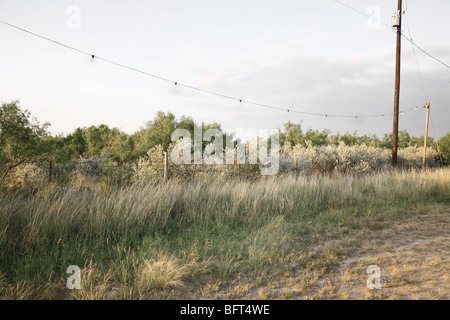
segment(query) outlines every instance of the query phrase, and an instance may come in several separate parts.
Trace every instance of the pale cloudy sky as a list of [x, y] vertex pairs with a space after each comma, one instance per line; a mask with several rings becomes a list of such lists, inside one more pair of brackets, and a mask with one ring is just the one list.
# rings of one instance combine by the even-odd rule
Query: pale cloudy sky
[[[0, 0], [0, 19], [7, 22], [90, 53], [179, 82], [243, 99], [270, 105], [310, 112], [353, 115], [392, 113], [394, 92], [395, 34], [383, 25], [378, 27], [371, 21], [332, 0], [272, 0], [254, 1], [176, 0], [154, 1], [132, 0], [50, 1]], [[160, 110], [193, 117], [195, 121], [218, 122], [229, 130], [249, 128], [264, 129], [281, 127], [286, 121], [303, 122], [304, 129], [329, 129], [336, 132], [375, 133], [380, 136], [392, 131], [392, 116], [380, 118], [338, 119], [302, 115], [248, 105], [194, 91], [133, 72], [80, 54], [0, 24], [0, 101], [6, 102], [17, 99], [40, 120], [52, 122], [52, 133], [68, 133], [77, 127], [104, 123], [131, 133], [137, 130]], [[407, 25], [405, 18], [403, 28], [408, 33], [408, 25], [416, 44], [450, 65], [450, 0], [410, 0], [405, 3]], [[416, 50], [427, 98], [431, 101], [432, 135], [443, 136], [450, 128], [450, 70]], [[403, 39], [401, 98], [401, 109], [424, 105], [426, 101], [419, 78], [416, 61], [410, 44]], [[379, 16], [380, 20], [389, 25], [397, 4], [395, 0], [340, 0], [358, 10]], [[400, 116], [400, 127], [417, 136], [424, 134], [425, 111], [421, 108]]]

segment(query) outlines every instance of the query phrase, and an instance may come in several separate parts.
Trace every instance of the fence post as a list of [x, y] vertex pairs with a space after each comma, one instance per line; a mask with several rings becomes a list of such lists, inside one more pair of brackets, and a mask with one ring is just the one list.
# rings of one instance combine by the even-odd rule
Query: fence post
[[168, 151], [164, 152], [164, 184], [167, 184], [168, 180], [168, 152], [166, 152]]
[[423, 107], [427, 109], [426, 118], [426, 123], [424, 139], [424, 143], [423, 162], [423, 170], [425, 170], [426, 166], [426, 155], [427, 147], [428, 129], [429, 122], [430, 106], [430, 102], [429, 102]]
[[53, 182], [52, 181], [52, 160], [50, 160], [49, 165], [49, 183]]

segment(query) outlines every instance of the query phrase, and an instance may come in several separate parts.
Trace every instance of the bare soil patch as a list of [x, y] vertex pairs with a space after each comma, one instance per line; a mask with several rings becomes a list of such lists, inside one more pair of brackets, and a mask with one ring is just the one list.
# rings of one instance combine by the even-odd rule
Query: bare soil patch
[[[262, 274], [251, 280], [245, 278], [237, 279], [231, 286], [219, 283], [190, 292], [197, 299], [337, 299], [399, 299], [404, 300], [427, 299], [446, 300], [450, 298], [450, 274], [449, 270], [450, 244], [450, 209], [448, 205], [437, 205], [424, 208], [411, 210], [412, 214], [389, 223], [379, 230], [362, 231], [356, 234], [351, 232], [341, 239], [332, 241], [311, 249], [311, 255], [320, 250], [329, 254], [329, 258], [338, 260], [335, 267], [325, 272], [320, 267], [293, 268], [289, 271], [274, 270], [271, 276]], [[368, 289], [366, 283], [369, 276], [366, 269], [372, 265], [379, 266], [381, 273], [381, 289]], [[334, 254], [339, 251], [347, 253], [342, 255]]]

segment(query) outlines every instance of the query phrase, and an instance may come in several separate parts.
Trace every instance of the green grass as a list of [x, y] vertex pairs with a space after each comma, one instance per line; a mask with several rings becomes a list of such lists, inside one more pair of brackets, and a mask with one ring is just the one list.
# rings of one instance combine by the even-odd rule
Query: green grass
[[[409, 213], [411, 208], [437, 204], [450, 205], [450, 169], [430, 171], [388, 172], [362, 176], [317, 176], [305, 177], [285, 176], [262, 178], [255, 182], [229, 181], [222, 182], [206, 181], [177, 182], [172, 180], [168, 185], [153, 185], [135, 184], [130, 186], [101, 188], [64, 185], [52, 185], [32, 193], [0, 193], [0, 297], [6, 299], [119, 299], [168, 298], [191, 293], [198, 288], [214, 283], [228, 284], [239, 279], [254, 279], [264, 275], [279, 275], [296, 268], [325, 271], [331, 270], [352, 245], [319, 247], [326, 240], [339, 239], [344, 235], [382, 228], [392, 220]], [[82, 269], [81, 290], [68, 290], [65, 285], [68, 275], [65, 271], [69, 265], [77, 265]]]

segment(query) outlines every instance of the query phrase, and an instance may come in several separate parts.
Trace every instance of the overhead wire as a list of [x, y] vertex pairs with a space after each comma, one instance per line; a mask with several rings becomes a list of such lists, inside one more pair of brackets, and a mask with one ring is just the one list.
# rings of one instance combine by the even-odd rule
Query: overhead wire
[[[411, 43], [412, 50], [414, 55], [417, 68], [418, 72], [419, 79], [421, 84], [421, 86], [425, 100], [426, 103], [428, 100], [427, 94], [425, 88], [423, 81], [422, 74], [420, 70], [420, 68], [416, 52], [415, 48]], [[405, 21], [407, 25], [408, 33], [410, 37], [411, 41], [412, 39], [412, 37], [408, 21], [406, 14], [405, 16]]]
[[380, 20], [375, 18], [364, 12], [349, 5], [338, 0], [332, 0], [335, 2], [357, 13], [373, 20], [389, 28], [390, 29], [393, 27]]
[[442, 61], [426, 51], [419, 46], [412, 40], [405, 35], [402, 30], [402, 32], [401, 35], [409, 42], [415, 47], [428, 56], [444, 66], [450, 69], [450, 65], [447, 64]]
[[[392, 113], [384, 114], [360, 115], [345, 115], [307, 112], [289, 108], [275, 106], [241, 99], [220, 93], [200, 88], [190, 85], [182, 83], [157, 75], [120, 63], [85, 51], [52, 39], [4, 21], [0, 20], [0, 23], [45, 40], [64, 47], [89, 56], [93, 59], [101, 60], [108, 63], [142, 74], [170, 83], [190, 89], [216, 96], [256, 106], [306, 115], [326, 117], [343, 118], [366, 118], [383, 117], [387, 115], [392, 115]], [[370, 18], [391, 29], [393, 28], [382, 21], [376, 19], [365, 13], [338, 0], [334, 0], [335, 2], [348, 8], [366, 17]], [[402, 33], [402, 34], [412, 45], [444, 65], [450, 67], [425, 51], [412, 41], [413, 40], [408, 38]], [[417, 107], [415, 107], [401, 112], [406, 113], [408, 110], [417, 109]], [[424, 92], [423, 81], [420, 73], [420, 78]]]
[[[424, 96], [426, 103], [428, 100], [421, 72], [416, 53], [415, 48], [412, 42], [411, 41], [412, 48], [414, 55], [420, 81]], [[439, 145], [435, 128], [432, 119], [431, 114], [430, 116], [430, 120], [432, 127], [434, 138], [436, 144], [439, 157], [440, 157], [441, 164], [442, 168], [444, 165], [441, 152], [440, 151]], [[412, 41], [414, 40], [413, 39], [409, 25], [407, 16], [405, 13], [405, 20], [409, 36], [411, 40]], [[406, 13], [408, 7], [407, 2], [405, 0], [407, 8], [405, 10]]]
[[[416, 52], [415, 48], [416, 48], [445, 67], [450, 68], [450, 66], [434, 56], [416, 44], [413, 40], [410, 29], [407, 17], [405, 14], [405, 20], [408, 31], [409, 37], [405, 35], [402, 29], [400, 34], [411, 44], [414, 55], [421, 85], [424, 96], [425, 102], [429, 101], [427, 95], [423, 81], [422, 73], [421, 73]], [[365, 13], [342, 2], [338, 0], [333, 0], [333, 1], [354, 11], [366, 17], [370, 18], [391, 29], [394, 30], [393, 27]], [[440, 152], [435, 128], [430, 116], [430, 120], [432, 125], [434, 136], [436, 143], [442, 166], [443, 166], [443, 162], [442, 155]], [[402, 14], [403, 16], [408, 10], [409, 6], [408, 6], [407, 0], [405, 2], [406, 7]], [[415, 109], [417, 110], [417, 106]]]
[[[338, 0], [332, 0], [335, 2], [357, 13], [373, 20], [392, 30], [394, 28], [386, 23], [367, 14], [362, 11], [355, 8], [349, 5]], [[428, 52], [424, 49], [422, 48], [409, 38], [403, 33], [403, 30], [401, 30], [401, 35], [414, 46], [419, 50], [428, 56], [444, 66], [450, 69], [450, 65], [449, 65], [436, 57]]]
[[[74, 51], [88, 56], [94, 59], [100, 60], [113, 65], [135, 72], [163, 81], [179, 86], [216, 96], [255, 106], [295, 113], [305, 115], [335, 118], [352, 118], [356, 119], [363, 118], [369, 118], [382, 117], [392, 115], [392, 113], [363, 115], [358, 114], [354, 115], [346, 115], [330, 113], [319, 113], [303, 111], [292, 108], [282, 107], [251, 101], [212, 91], [179, 82], [133, 67], [111, 60], [95, 54], [85, 51], [36, 33], [7, 22], [0, 20], [0, 23], [39, 38]], [[402, 111], [405, 113], [413, 109], [418, 109], [415, 107]]]

